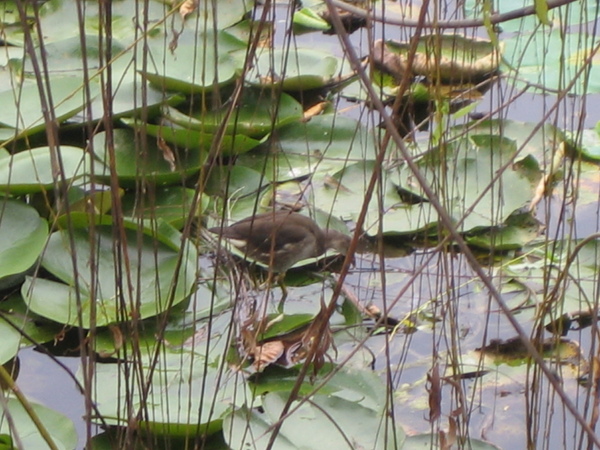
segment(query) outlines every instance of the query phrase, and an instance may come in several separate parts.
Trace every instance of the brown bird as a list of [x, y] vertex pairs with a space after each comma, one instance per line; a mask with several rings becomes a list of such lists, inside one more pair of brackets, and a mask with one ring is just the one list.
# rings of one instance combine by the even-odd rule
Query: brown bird
[[250, 258], [268, 266], [271, 273], [279, 273], [279, 284], [283, 292], [283, 301], [287, 295], [287, 291], [282, 283], [285, 272], [299, 261], [320, 256], [328, 249], [333, 249], [342, 254], [346, 254], [351, 240], [349, 236], [335, 230], [323, 230], [310, 218], [298, 213], [286, 211], [277, 211], [257, 215], [246, 218], [227, 227], [216, 227], [208, 229], [228, 240]]

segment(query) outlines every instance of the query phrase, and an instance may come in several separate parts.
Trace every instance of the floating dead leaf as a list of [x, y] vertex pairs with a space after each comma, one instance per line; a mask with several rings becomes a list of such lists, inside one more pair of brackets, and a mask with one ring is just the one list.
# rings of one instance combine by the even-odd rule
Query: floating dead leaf
[[285, 352], [285, 347], [282, 341], [277, 340], [275, 341], [270, 341], [256, 347], [252, 355], [254, 359], [253, 367], [258, 372], [262, 372], [266, 366], [277, 362]]
[[[253, 361], [252, 367], [257, 371], [261, 371], [270, 364], [276, 364], [284, 367], [288, 367], [297, 364], [312, 351], [314, 351], [313, 363], [316, 371], [324, 364], [325, 356], [327, 351], [331, 345], [332, 337], [328, 322], [325, 326], [324, 334], [320, 332], [324, 320], [328, 319], [323, 305], [321, 312], [308, 324], [295, 329], [290, 332], [281, 334], [257, 343], [256, 337], [266, 331], [266, 317], [264, 320], [248, 321], [243, 324], [241, 332], [241, 352], [250, 357]], [[256, 330], [262, 330], [259, 334]], [[285, 318], [290, 319], [291, 315]]]
[[157, 137], [157, 144], [158, 148], [162, 151], [164, 160], [168, 163], [171, 171], [174, 172], [176, 169], [175, 158], [174, 153], [162, 137]]
[[307, 121], [311, 119], [313, 117], [320, 114], [324, 111], [328, 104], [328, 102], [320, 102], [306, 110], [303, 114], [303, 121]]
[[458, 428], [456, 419], [452, 418], [454, 417], [449, 417], [448, 419], [449, 423], [449, 427], [448, 431], [446, 435], [446, 440], [444, 448], [450, 449], [456, 443], [457, 439], [457, 428]]
[[195, 11], [198, 5], [197, 0], [187, 0], [182, 3], [182, 4], [179, 9], [179, 13], [181, 17], [181, 18], [185, 20], [185, 17]]
[[441, 389], [441, 381], [438, 362], [434, 364], [434, 365], [427, 374], [427, 385], [429, 409], [429, 416], [428, 420], [431, 422], [435, 422], [441, 415], [441, 402], [442, 398]]

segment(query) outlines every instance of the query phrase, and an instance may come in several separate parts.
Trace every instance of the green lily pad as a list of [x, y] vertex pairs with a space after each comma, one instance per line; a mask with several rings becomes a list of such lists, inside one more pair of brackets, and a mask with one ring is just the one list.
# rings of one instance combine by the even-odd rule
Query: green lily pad
[[246, 45], [224, 31], [216, 33], [216, 40], [212, 32], [194, 36], [194, 41], [189, 43], [182, 39], [176, 49], [170, 51], [163, 40], [150, 40], [148, 51], [155, 63], [144, 70], [140, 70], [140, 73], [161, 91], [171, 90], [189, 94], [197, 94], [210, 92], [233, 82], [244, 64], [240, 53], [234, 56], [233, 51], [245, 49]]
[[22, 281], [26, 271], [32, 267], [38, 259], [45, 245], [48, 234], [48, 223], [41, 218], [35, 209], [21, 202], [3, 199], [0, 203], [0, 288], [5, 289]]
[[[115, 170], [120, 183], [124, 185], [133, 185], [143, 179], [158, 184], [171, 184], [180, 183], [189, 176], [199, 171], [207, 155], [196, 148], [182, 149], [172, 149], [171, 153], [166, 155], [157, 145], [156, 139], [149, 137], [143, 151], [139, 133], [129, 129], [114, 129], [115, 165]], [[106, 133], [102, 132], [93, 137], [94, 153], [109, 166], [109, 155], [105, 147]], [[97, 171], [95, 176], [101, 181], [110, 182], [109, 172], [101, 173]]]
[[0, 365], [3, 365], [15, 357], [19, 350], [22, 337], [20, 332], [5, 321], [3, 317], [0, 317], [0, 335], [2, 336], [3, 344], [0, 348]]
[[[563, 29], [556, 27], [549, 27], [529, 35], [522, 33], [517, 34], [505, 40], [506, 48], [503, 64], [503, 71], [507, 72], [507, 81], [519, 86], [532, 87], [543, 92], [547, 90], [554, 93], [564, 90], [574, 79], [574, 86], [570, 89], [573, 94], [596, 93], [600, 92], [600, 85], [598, 73], [600, 69], [597, 64], [590, 64], [586, 60], [593, 51], [597, 43], [594, 35], [583, 32], [571, 33], [565, 33]], [[547, 55], [556, 55], [560, 57], [562, 64], [556, 64], [548, 59]], [[585, 64], [586, 76], [580, 76]]]
[[[565, 133], [551, 124], [547, 122], [540, 127], [538, 123], [530, 123], [512, 120], [500, 119], [489, 120], [483, 121], [474, 126], [469, 126], [469, 135], [497, 135], [506, 137], [514, 141], [517, 148], [520, 149], [516, 162], [522, 161], [530, 155], [534, 157], [539, 163], [551, 160], [554, 153], [562, 141], [566, 140]], [[464, 127], [456, 127], [451, 129], [452, 135], [456, 136], [460, 136], [464, 134]]]
[[[333, 448], [367, 448], [372, 449], [401, 448], [406, 435], [398, 426], [393, 430], [383, 424], [386, 420], [384, 395], [385, 391], [380, 380], [369, 371], [341, 371], [337, 380], [338, 374], [318, 393], [285, 418], [273, 445], [279, 449], [292, 449], [305, 448], [310, 449]], [[272, 432], [271, 427], [278, 421], [289, 394], [284, 391], [271, 391], [262, 397], [261, 412], [243, 407], [224, 420], [225, 438], [231, 448], [247, 448], [261, 449], [266, 448]], [[299, 402], [292, 402], [292, 409], [297, 406]], [[382, 430], [379, 434], [373, 430]]]
[[244, 197], [250, 196], [263, 189], [268, 183], [260, 172], [240, 164], [232, 166], [226, 165], [225, 166], [219, 165], [213, 166], [208, 174], [205, 189], [209, 195], [218, 196], [222, 198], [227, 198], [229, 201]]
[[281, 128], [278, 133], [280, 152], [275, 154], [268, 149], [250, 154], [243, 155], [238, 158], [237, 164], [251, 168], [260, 173], [264, 173], [265, 178], [271, 181], [280, 182], [296, 179], [309, 175], [322, 179], [326, 175], [331, 175], [353, 162], [374, 159], [376, 154], [373, 135], [368, 131], [356, 120], [336, 115], [315, 116], [307, 123], [293, 123]]
[[[42, 107], [38, 86], [32, 83], [26, 83], [17, 93], [10, 90], [0, 92], [0, 104], [5, 105], [0, 110], [0, 125], [14, 130], [13, 136], [18, 137], [28, 136], [44, 130], [46, 126], [42, 111], [46, 108]], [[71, 117], [84, 108], [86, 101], [84, 95], [82, 78], [76, 77], [51, 77], [48, 81], [51, 92], [53, 113], [56, 121], [60, 123]], [[100, 90], [91, 85], [91, 93], [93, 97]]]
[[[21, 346], [31, 346], [47, 342], [53, 339], [63, 331], [62, 327], [56, 324], [45, 320], [41, 317], [31, 312], [19, 294], [15, 293], [7, 298], [0, 302], [0, 310], [2, 314], [0, 317], [0, 334], [3, 344], [0, 348], [0, 365], [4, 364], [15, 356]], [[21, 332], [25, 333], [32, 341], [24, 337]]]
[[[277, 49], [273, 50], [265, 49], [258, 55], [257, 61], [247, 75], [246, 79], [248, 83], [255, 86], [270, 87], [279, 86], [286, 91], [298, 91], [322, 88], [339, 82], [342, 69], [342, 64], [341, 60], [329, 53], [320, 50], [299, 48], [293, 50]], [[345, 77], [350, 76], [347, 71]]]
[[[142, 12], [140, 5], [130, 1], [120, 1], [111, 5], [111, 19], [110, 29], [112, 38], [121, 41], [125, 46], [130, 45], [139, 35], [141, 29], [149, 36], [154, 36], [162, 32], [160, 25], [165, 18], [170, 7], [162, 1], [150, 1], [145, 4]], [[73, 8], [72, 2], [68, 0], [49, 0], [39, 7], [40, 26], [45, 44], [62, 40], [67, 38], [80, 36], [81, 32], [77, 8]], [[85, 7], [85, 19], [82, 24], [85, 34], [95, 36], [105, 25], [106, 18], [105, 11], [101, 12], [98, 4], [91, 3]], [[35, 41], [39, 40], [38, 36], [34, 35]]]
[[[128, 320], [132, 317], [145, 318], [159, 314], [188, 297], [194, 288], [196, 279], [197, 252], [190, 244], [183, 247], [183, 263], [176, 273], [180, 257], [178, 253], [147, 236], [140, 236], [132, 231], [124, 231], [128, 239], [122, 243], [127, 249], [118, 260], [122, 262], [122, 267], [115, 266], [115, 252], [114, 239], [110, 231], [99, 227], [93, 236], [87, 229], [57, 231], [51, 235], [42, 260], [42, 266], [63, 282], [28, 277], [22, 288], [22, 294], [32, 311], [60, 323], [89, 328], [93, 320], [97, 327]], [[73, 256], [77, 259], [75, 273], [73, 267]], [[94, 261], [90, 262], [90, 255], [96, 255]], [[125, 283], [132, 276], [131, 285]], [[70, 244], [72, 238], [74, 245], [72, 249]]]
[[[244, 378], [217, 366], [229, 348], [228, 330], [232, 319], [230, 314], [225, 313], [211, 319], [211, 324], [187, 317], [185, 331], [178, 326], [174, 332], [188, 334], [194, 327], [196, 332], [181, 345], [165, 345], [154, 338], [147, 340], [147, 335], [142, 335], [141, 358], [135, 363], [146, 373], [153, 375], [144, 390], [122, 369], [129, 363], [111, 364], [98, 364], [96, 368], [97, 386], [94, 399], [107, 423], [115, 425], [130, 425], [131, 407], [135, 411], [144, 411], [143, 417], [148, 418], [139, 424], [139, 429], [157, 434], [184, 437], [213, 434], [221, 429], [223, 419], [234, 407], [252, 396]], [[146, 344], [151, 345], [150, 349], [160, 346], [160, 364], [155, 364], [153, 351], [147, 351]]]
[[[481, 195], [492, 182], [492, 178], [517, 150], [514, 141], [505, 138], [478, 135], [468, 139], [463, 139], [445, 147], [432, 150], [428, 155], [417, 162], [420, 170], [451, 216], [457, 221], [462, 221], [458, 229], [464, 232], [501, 225], [512, 213], [526, 205], [533, 195], [533, 185], [519, 167], [509, 167], [503, 171], [499, 181], [494, 182], [494, 188]], [[370, 202], [364, 227], [368, 235], [379, 234], [379, 222], [383, 220], [382, 229], [384, 234], [407, 234], [420, 233], [438, 224], [438, 215], [424, 192], [416, 182], [410, 168], [404, 166], [384, 173], [385, 183], [383, 210], [376, 198]], [[355, 199], [364, 192], [374, 169], [372, 160], [353, 164], [333, 175], [337, 187], [317, 186], [314, 190], [315, 205], [319, 208], [331, 212], [333, 216], [356, 220], [359, 210], [355, 205]]]
[[[8, 398], [6, 402], [0, 410], [0, 417], [4, 420], [0, 420], [0, 433], [12, 435], [16, 433], [19, 437], [24, 448], [31, 449], [47, 449], [49, 447], [39, 431], [38, 426], [33, 421], [27, 411], [18, 399], [14, 398]], [[55, 448], [71, 449], [76, 448], [78, 441], [77, 433], [72, 421], [60, 413], [37, 403], [28, 402], [30, 407], [40, 420], [41, 424], [44, 428], [54, 443]], [[10, 414], [11, 421], [6, 420], [6, 414]]]
[[[129, 119], [123, 119], [124, 123], [138, 130], [143, 130], [150, 135], [184, 149], [190, 149], [200, 151], [206, 156], [211, 148], [216, 137], [214, 133], [205, 133], [198, 131], [180, 127], [179, 125], [173, 126], [165, 125], [152, 125]], [[219, 148], [220, 155], [228, 156], [241, 154], [249, 151], [259, 145], [261, 142], [246, 136], [239, 134], [235, 135], [223, 135]], [[178, 113], [179, 118], [184, 114]]]
[[[547, 13], [548, 17], [552, 23], [552, 28], [559, 29], [563, 29], [567, 28], [578, 29], [586, 24], [591, 18], [596, 17], [598, 6], [596, 2], [570, 2], [564, 4], [560, 7], [551, 8]], [[515, 19], [504, 21], [500, 24], [501, 28], [504, 33], [517, 33], [521, 34], [524, 30], [537, 30], [542, 33], [549, 28], [540, 25], [540, 20], [537, 15], [530, 15], [526, 16], [518, 15]], [[466, 18], [481, 18], [485, 16], [486, 12], [482, 11], [488, 6], [476, 0], [466, 0], [463, 6], [463, 10]], [[523, 0], [504, 0], [493, 7], [493, 12], [499, 14], [517, 11], [527, 5]]]
[[[225, 130], [226, 134], [242, 134], [259, 140], [276, 129], [288, 123], [300, 120], [303, 116], [302, 106], [294, 98], [287, 94], [269, 89], [260, 90], [247, 88], [244, 92], [239, 104], [231, 115]], [[218, 111], [195, 113], [190, 116], [169, 113], [173, 110], [166, 110], [166, 118], [183, 127], [208, 133], [214, 133], [222, 127], [222, 122], [230, 106], [226, 105]]]
[[[154, 222], [160, 219], [168, 223], [175, 228], [182, 228], [186, 221], [190, 218], [191, 205], [195, 195], [195, 190], [181, 187], [173, 186], [174, 187], [159, 188], [155, 190], [146, 190], [145, 195], [141, 195], [137, 192], [130, 192], [125, 195], [122, 200], [123, 211], [126, 216], [135, 217]], [[209, 200], [206, 195], [201, 195], [198, 201], [195, 214], [191, 215], [193, 217], [197, 217], [207, 208]]]
[[196, 3], [194, 11], [186, 17], [187, 25], [195, 30], [201, 29], [211, 30], [216, 29], [221, 30], [231, 26], [241, 21], [248, 12], [251, 11], [254, 4], [253, 0], [221, 0], [218, 2], [200, 2]]
[[[451, 80], [456, 81], [463, 80], [480, 79], [490, 75], [498, 70], [501, 51], [495, 48], [493, 43], [485, 40], [468, 38], [457, 34], [434, 34], [420, 36], [413, 62], [410, 66], [410, 72], [415, 75], [427, 77], [431, 79]], [[401, 42], [387, 41], [386, 46], [397, 56], [399, 67], [408, 67], [408, 57], [412, 44], [411, 42]]]
[[56, 183], [70, 181], [88, 174], [91, 169], [91, 157], [80, 148], [67, 146], [62, 146], [55, 154], [62, 162], [62, 175], [55, 175], [55, 160], [49, 147], [39, 147], [12, 155], [0, 154], [0, 190], [15, 195], [28, 194], [50, 190], [54, 189]]

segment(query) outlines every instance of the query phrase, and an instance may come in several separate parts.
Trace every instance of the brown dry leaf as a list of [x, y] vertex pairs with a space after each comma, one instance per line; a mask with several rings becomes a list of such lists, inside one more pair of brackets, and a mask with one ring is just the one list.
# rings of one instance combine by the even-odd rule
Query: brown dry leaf
[[270, 341], [256, 347], [253, 354], [254, 358], [253, 366], [257, 372], [262, 372], [265, 367], [278, 361], [284, 353], [285, 349], [284, 345], [282, 341], [276, 340], [278, 341]]
[[317, 104], [304, 111], [302, 121], [305, 122], [309, 120], [313, 117], [317, 115], [318, 115], [324, 111], [328, 103], [329, 102], [321, 102]]
[[162, 137], [157, 137], [157, 145], [160, 149], [162, 151], [164, 160], [169, 163], [170, 169], [173, 173], [176, 169], [175, 162], [175, 157], [172, 149], [168, 146], [166, 142]]
[[446, 435], [446, 441], [445, 443], [446, 447], [443, 447], [449, 449], [456, 443], [457, 439], [457, 421], [453, 417], [449, 417], [449, 429]]
[[198, 4], [197, 0], [186, 0], [180, 7], [179, 9], [179, 13], [182, 19], [185, 20], [185, 17], [195, 11], [198, 5]]
[[439, 370], [439, 366], [436, 362], [427, 375], [427, 389], [429, 396], [428, 395], [429, 411], [429, 416], [428, 420], [432, 422], [436, 421], [441, 415], [441, 402], [442, 398], [441, 389], [441, 380]]

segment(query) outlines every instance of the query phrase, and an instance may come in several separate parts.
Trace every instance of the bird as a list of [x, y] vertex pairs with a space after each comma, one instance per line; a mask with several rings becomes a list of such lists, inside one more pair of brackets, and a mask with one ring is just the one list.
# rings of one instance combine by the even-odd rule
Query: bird
[[217, 234], [226, 239], [243, 252], [245, 256], [266, 265], [269, 269], [269, 283], [273, 273], [279, 273], [278, 282], [282, 290], [283, 297], [280, 303], [286, 298], [287, 292], [283, 283], [286, 271], [300, 261], [320, 256], [329, 249], [333, 249], [345, 256], [347, 252], [351, 241], [350, 237], [336, 230], [330, 229], [323, 230], [309, 217], [299, 213], [283, 210], [252, 215], [229, 226], [208, 228], [210, 232]]

